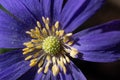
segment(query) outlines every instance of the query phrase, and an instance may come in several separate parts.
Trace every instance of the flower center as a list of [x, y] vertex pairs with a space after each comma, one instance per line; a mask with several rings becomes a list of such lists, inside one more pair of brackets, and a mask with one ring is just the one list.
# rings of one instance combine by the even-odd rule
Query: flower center
[[42, 17], [42, 20], [44, 24], [44, 28], [38, 20], [37, 23], [37, 24], [35, 28], [34, 29], [30, 29], [30, 31], [26, 31], [26, 33], [30, 35], [31, 39], [30, 41], [24, 43], [23, 45], [26, 46], [23, 50], [23, 53], [25, 56], [26, 57], [25, 60], [30, 60], [30, 64], [28, 64], [32, 67], [36, 65], [38, 65], [38, 73], [42, 72], [47, 73], [49, 70], [50, 69], [55, 77], [60, 71], [61, 70], [66, 74], [67, 69], [66, 66], [66, 65], [70, 63], [69, 55], [70, 56], [74, 58], [75, 58], [78, 53], [77, 49], [73, 48], [72, 46], [73, 42], [70, 38], [72, 35], [72, 33], [69, 33], [65, 34], [64, 30], [60, 29], [59, 22], [60, 21], [56, 21], [52, 26], [49, 26], [50, 23], [49, 18], [46, 18]]
[[46, 37], [44, 41], [43, 39], [43, 42], [42, 47], [45, 52], [49, 54], [57, 54], [60, 50], [60, 42], [57, 37], [52, 36], [48, 36], [47, 39]]

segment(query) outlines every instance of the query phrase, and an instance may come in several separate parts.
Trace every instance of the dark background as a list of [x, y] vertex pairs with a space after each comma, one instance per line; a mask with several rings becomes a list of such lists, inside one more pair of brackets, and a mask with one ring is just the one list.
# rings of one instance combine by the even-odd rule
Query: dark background
[[[82, 71], [87, 78], [89, 80], [120, 80], [120, 61], [109, 63], [97, 63], [82, 61], [80, 61], [76, 59], [74, 60], [76, 64]], [[106, 2], [100, 10], [94, 15], [89, 19], [88, 19], [86, 23], [81, 26], [78, 30], [81, 30], [86, 28], [91, 27], [95, 25], [100, 25], [98, 24], [104, 23], [108, 21], [116, 19], [120, 19], [120, 6], [120, 0], [107, 0]], [[9, 51], [9, 48], [8, 50], [4, 49], [0, 49], [0, 53], [2, 53], [6, 51]], [[118, 4], [116, 4], [113, 2], [112, 1], [119, 1], [119, 2], [116, 3]]]
[[[120, 80], [120, 61], [109, 63], [98, 63], [90, 62], [75, 60], [75, 62], [77, 62], [76, 64], [82, 71], [87, 78], [89, 80]], [[84, 28], [95, 26], [93, 25], [98, 25], [102, 23], [106, 23], [105, 22], [117, 19], [120, 19], [120, 4], [120, 0], [108, 0], [98, 12], [85, 22], [82, 26], [82, 29], [80, 26], [79, 30], [86, 29]], [[114, 1], [118, 1], [117, 4], [114, 3]]]

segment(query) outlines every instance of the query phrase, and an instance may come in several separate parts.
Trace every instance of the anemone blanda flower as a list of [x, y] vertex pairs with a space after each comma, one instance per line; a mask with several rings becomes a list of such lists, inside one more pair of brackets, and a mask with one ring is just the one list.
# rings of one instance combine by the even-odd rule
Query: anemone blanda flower
[[17, 80], [15, 79], [24, 80], [79, 80], [86, 80], [86, 79], [83, 74], [74, 64], [71, 60], [71, 58], [78, 58], [82, 60], [96, 62], [110, 62], [114, 61], [119, 60], [120, 56], [120, 31], [119, 25], [120, 27], [120, 22], [119, 20], [110, 22], [97, 26], [81, 31], [75, 34], [71, 33], [84, 22], [92, 15], [94, 14], [96, 10], [100, 7], [104, 0], [65, 0], [10, 0], [0, 0], [0, 5], [1, 5], [5, 8], [4, 12], [1, 8], [0, 11], [0, 48], [13, 48], [18, 49], [10, 52], [8, 52], [0, 55], [0, 80]]

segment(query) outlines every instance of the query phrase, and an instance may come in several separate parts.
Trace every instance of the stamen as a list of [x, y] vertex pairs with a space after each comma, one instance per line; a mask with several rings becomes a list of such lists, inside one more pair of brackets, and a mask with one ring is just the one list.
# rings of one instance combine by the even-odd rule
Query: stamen
[[37, 63], [37, 59], [35, 58], [36, 59], [32, 59], [30, 62], [30, 66], [32, 67], [36, 65]]
[[48, 61], [45, 67], [44, 72], [45, 73], [47, 73], [50, 65], [50, 62]]
[[38, 69], [38, 73], [42, 72], [43, 68], [44, 67], [42, 67]]
[[64, 30], [59, 30], [59, 35], [61, 38], [64, 34]]
[[56, 64], [52, 66], [52, 71], [54, 76], [56, 76], [59, 72], [59, 68]]
[[67, 43], [70, 47], [73, 43], [73, 41], [71, 41]]
[[59, 22], [58, 20], [55, 24], [55, 28], [58, 29], [59, 27]]
[[68, 37], [72, 36], [72, 33], [67, 33], [69, 34], [64, 35]]
[[32, 58], [32, 55], [30, 55], [26, 57], [25, 60], [28, 60]]
[[78, 50], [70, 46], [73, 45], [74, 40], [73, 42], [70, 38], [72, 35], [72, 33], [69, 33], [65, 34], [65, 31], [61, 29], [60, 30], [60, 25], [59, 21], [56, 21], [54, 25], [50, 26], [50, 20], [47, 16], [47, 18], [43, 17], [42, 18], [44, 24], [44, 28], [38, 20], [36, 23], [37, 24], [36, 27], [34, 29], [30, 29], [30, 31], [26, 31], [26, 34], [30, 35], [31, 39], [32, 38], [29, 42], [26, 42], [22, 45], [27, 46], [22, 50], [24, 55], [26, 56], [25, 60], [30, 60], [30, 62], [29, 66], [33, 67], [33, 66], [37, 65], [39, 69], [38, 68], [38, 73], [42, 72], [47, 73], [49, 69], [51, 69], [54, 76], [55, 76], [60, 72], [60, 68], [66, 75], [67, 70], [66, 65], [70, 63], [70, 61], [69, 56], [73, 57], [74, 59], [77, 54], [78, 54]]
[[41, 29], [42, 28], [40, 23], [41, 22], [37, 21], [37, 26]]
[[38, 64], [38, 67], [41, 67], [44, 61], [42, 60], [40, 60]]

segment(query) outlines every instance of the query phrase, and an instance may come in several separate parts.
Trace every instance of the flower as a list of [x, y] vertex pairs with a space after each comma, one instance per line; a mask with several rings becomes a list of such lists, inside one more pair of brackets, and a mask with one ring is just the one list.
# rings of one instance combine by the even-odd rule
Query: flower
[[17, 80], [15, 79], [24, 80], [69, 80], [67, 79], [74, 80], [86, 80], [85, 76], [83, 74], [74, 64], [71, 59], [72, 58], [78, 58], [82, 60], [96, 62], [111, 62], [116, 61], [120, 59], [120, 31], [119, 25], [120, 27], [120, 22], [119, 20], [113, 21], [81, 31], [75, 34], [70, 33], [72, 32], [84, 22], [92, 15], [93, 15], [103, 2], [103, 0], [67, 0], [69, 1], [63, 0], [0, 0], [0, 4], [2, 8], [1, 10], [0, 8], [0, 48], [13, 48], [17, 49], [0, 55], [0, 80]]

